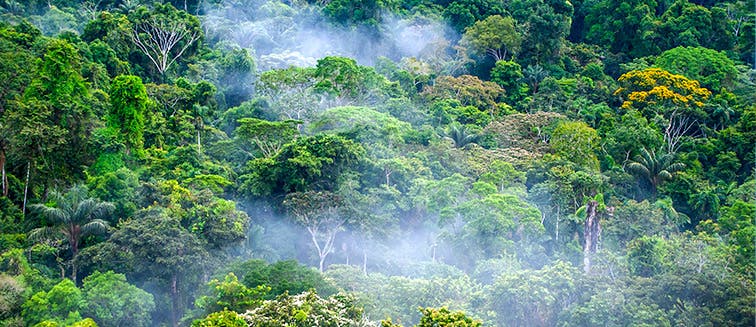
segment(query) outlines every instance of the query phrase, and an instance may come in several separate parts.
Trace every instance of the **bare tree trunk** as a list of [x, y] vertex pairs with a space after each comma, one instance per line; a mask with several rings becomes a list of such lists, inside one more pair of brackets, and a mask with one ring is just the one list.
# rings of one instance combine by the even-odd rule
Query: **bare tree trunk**
[[593, 199], [586, 204], [586, 219], [584, 229], [584, 247], [583, 252], [584, 256], [583, 260], [585, 273], [589, 273], [591, 268], [591, 257], [597, 250], [598, 240], [600, 232], [600, 224], [597, 212], [598, 202]]
[[174, 327], [178, 327], [179, 298], [178, 283], [178, 275], [174, 272], [171, 277], [171, 291], [170, 289], [172, 302], [171, 318], [172, 326]]
[[1, 175], [0, 183], [2, 183], [2, 196], [7, 197], [9, 193], [8, 181], [7, 178], [5, 166], [6, 162], [6, 158], [5, 149], [1, 141], [0, 143], [0, 165]]
[[198, 128], [197, 133], [197, 138], [198, 154], [200, 155], [202, 154], [201, 147], [201, 140], [200, 131]]
[[27, 169], [25, 186], [24, 191], [24, 196], [22, 209], [22, 213], [24, 217], [25, 217], [27, 201], [28, 193], [28, 189], [30, 177], [30, 172], [31, 162], [27, 162]]
[[367, 274], [367, 252], [365, 248], [363, 248], [363, 272], [366, 276]]
[[348, 247], [345, 241], [344, 243], [343, 241], [342, 246], [342, 250], [345, 256], [346, 261], [345, 264], [348, 265], [349, 265], [350, 260], [349, 259], [349, 254]]
[[71, 278], [75, 285], [77, 282], [77, 272], [78, 266], [76, 262], [76, 257], [74, 256], [71, 261], [72, 269]]

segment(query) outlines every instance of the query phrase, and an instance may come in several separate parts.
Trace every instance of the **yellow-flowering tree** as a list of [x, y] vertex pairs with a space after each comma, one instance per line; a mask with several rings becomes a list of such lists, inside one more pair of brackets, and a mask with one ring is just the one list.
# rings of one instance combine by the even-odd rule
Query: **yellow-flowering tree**
[[694, 127], [699, 119], [704, 118], [706, 114], [703, 108], [711, 93], [708, 89], [702, 87], [698, 81], [689, 79], [681, 75], [674, 74], [659, 68], [650, 68], [642, 70], [636, 70], [623, 74], [618, 80], [621, 86], [614, 92], [623, 102], [621, 108], [628, 110], [637, 109], [648, 119], [655, 119], [660, 115], [666, 122], [663, 133], [667, 144], [667, 152], [672, 153], [676, 152], [682, 136], [695, 134]]
[[659, 68], [650, 68], [642, 70], [636, 70], [623, 74], [618, 80], [621, 86], [613, 93], [623, 100], [622, 109], [637, 109], [642, 111], [652, 109], [671, 109], [680, 108], [694, 110], [702, 108], [706, 100], [712, 95], [708, 89], [702, 87], [698, 81], [689, 79], [681, 75], [674, 74]]

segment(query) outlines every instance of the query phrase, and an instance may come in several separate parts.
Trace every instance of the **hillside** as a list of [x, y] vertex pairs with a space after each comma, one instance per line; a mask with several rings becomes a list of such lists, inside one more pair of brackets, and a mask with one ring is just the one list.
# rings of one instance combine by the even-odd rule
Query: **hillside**
[[471, 0], [0, 0], [0, 305], [0, 326], [656, 326], [753, 326], [756, 316], [756, 165], [756, 13], [753, 1]]

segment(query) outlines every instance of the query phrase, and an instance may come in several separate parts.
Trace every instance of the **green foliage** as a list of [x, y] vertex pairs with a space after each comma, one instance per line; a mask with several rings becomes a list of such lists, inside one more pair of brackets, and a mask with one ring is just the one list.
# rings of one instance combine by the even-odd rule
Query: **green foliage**
[[404, 143], [403, 137], [411, 128], [409, 124], [399, 120], [391, 115], [379, 112], [367, 107], [344, 106], [346, 107], [336, 107], [328, 109], [321, 114], [309, 125], [309, 129], [314, 132], [318, 132], [329, 131], [343, 135], [366, 144], [375, 143], [383, 144], [389, 146]]
[[505, 11], [501, 3], [493, 0], [457, 0], [452, 2], [443, 9], [443, 16], [455, 30], [461, 33], [468, 27], [472, 25], [477, 21], [480, 21], [491, 15], [499, 15]]
[[247, 287], [252, 289], [266, 287], [270, 290], [264, 295], [266, 299], [271, 300], [283, 293], [298, 294], [311, 289], [315, 289], [319, 294], [328, 295], [336, 293], [336, 289], [328, 282], [324, 280], [323, 276], [316, 270], [312, 268], [301, 264], [293, 260], [280, 261], [270, 264], [260, 260], [251, 260], [233, 265], [228, 269], [242, 277], [242, 281]]
[[83, 279], [82, 291], [84, 295], [81, 310], [82, 315], [91, 317], [102, 326], [151, 326], [151, 315], [155, 308], [153, 295], [128, 283], [124, 275], [109, 271], [105, 273], [96, 272]]
[[233, 311], [229, 311], [225, 309], [223, 311], [212, 313], [206, 317], [202, 319], [193, 321], [191, 326], [194, 327], [247, 327], [248, 326], [246, 322], [241, 315]]
[[463, 75], [458, 77], [446, 76], [441, 76], [436, 79], [433, 86], [426, 86], [421, 95], [430, 101], [449, 99], [458, 100], [462, 106], [473, 106], [477, 108], [482, 112], [488, 112], [492, 119], [501, 113], [500, 107], [498, 103], [499, 99], [503, 94], [503, 89], [493, 82], [483, 81], [475, 76], [467, 75]]
[[494, 318], [507, 325], [526, 324], [530, 326], [548, 326], [555, 323], [560, 312], [569, 306], [573, 295], [577, 289], [577, 282], [578, 270], [568, 263], [558, 261], [552, 265], [544, 267], [540, 270], [521, 270], [514, 273], [500, 276], [486, 292], [487, 299], [485, 309], [493, 312]]
[[650, 236], [644, 236], [628, 243], [628, 264], [630, 272], [635, 276], [646, 277], [651, 277], [664, 271], [666, 265], [665, 260], [666, 252], [664, 240], [658, 237]]
[[144, 146], [143, 134], [145, 126], [145, 114], [149, 100], [147, 96], [146, 90], [140, 78], [136, 76], [126, 75], [120, 75], [114, 79], [110, 89], [110, 97], [111, 105], [109, 113], [106, 120], [109, 127], [117, 130], [121, 136], [126, 147], [126, 153], [129, 154], [133, 149], [135, 156], [141, 156], [143, 144]]
[[529, 26], [522, 42], [521, 58], [527, 58], [530, 63], [555, 63], [566, 37], [569, 33], [574, 9], [572, 3], [568, 1], [520, 0], [515, 0], [508, 6], [513, 18], [522, 26]]
[[36, 204], [32, 206], [52, 226], [39, 227], [29, 232], [29, 239], [33, 241], [39, 241], [47, 239], [57, 239], [62, 238], [70, 248], [72, 264], [71, 280], [77, 281], [77, 268], [76, 261], [80, 246], [85, 237], [96, 234], [107, 233], [110, 224], [104, 220], [112, 213], [114, 206], [108, 202], [101, 202], [93, 198], [88, 197], [88, 188], [83, 185], [75, 185], [64, 194], [56, 192], [51, 193], [50, 201], [54, 206], [48, 206], [44, 204]]
[[70, 279], [64, 279], [54, 286], [47, 292], [43, 291], [37, 292], [26, 301], [23, 305], [23, 316], [28, 325], [32, 325], [46, 320], [50, 320], [56, 323], [70, 324], [81, 319], [78, 311], [82, 309], [83, 300], [82, 293]]
[[481, 56], [491, 56], [495, 61], [506, 60], [509, 53], [513, 59], [519, 50], [522, 40], [521, 36], [515, 27], [515, 22], [513, 18], [508, 16], [504, 17], [497, 15], [492, 15], [481, 21], [476, 22], [475, 24], [465, 29], [465, 33], [463, 37], [463, 42], [467, 42], [473, 50]]
[[314, 136], [300, 137], [285, 145], [277, 155], [271, 158], [252, 159], [247, 165], [247, 174], [241, 176], [242, 180], [241, 190], [250, 194], [259, 195], [277, 194], [312, 189], [334, 189], [339, 178], [349, 167], [359, 161], [363, 155], [365, 150], [358, 144], [339, 135], [325, 134], [318, 134]]
[[655, 65], [674, 74], [680, 74], [692, 80], [696, 80], [700, 82], [702, 86], [707, 88], [713, 92], [719, 92], [721, 88], [732, 89], [737, 79], [738, 71], [733, 61], [727, 57], [725, 53], [702, 47], [678, 47], [667, 51], [659, 55], [655, 61]]
[[382, 75], [378, 74], [374, 68], [358, 65], [355, 60], [350, 58], [329, 56], [318, 60], [314, 73], [315, 82], [313, 87], [315, 91], [332, 97], [337, 105], [369, 105], [377, 103], [389, 97], [396, 96], [398, 92], [398, 85], [390, 82]]
[[274, 122], [253, 118], [242, 118], [237, 121], [239, 125], [234, 132], [237, 138], [246, 142], [253, 144], [255, 150], [260, 152], [262, 156], [267, 158], [272, 157], [278, 153], [284, 145], [294, 139], [299, 133], [297, 129], [297, 125], [302, 122], [290, 120]]
[[357, 306], [353, 297], [340, 293], [324, 299], [318, 296], [314, 291], [310, 291], [296, 295], [282, 294], [275, 299], [266, 301], [259, 307], [249, 311], [243, 316], [250, 325], [265, 327], [276, 327], [291, 326], [302, 327], [318, 325], [328, 327], [343, 326], [356, 327], [369, 325], [364, 319], [362, 310]]
[[386, 0], [359, 0], [357, 1], [343, 0], [328, 1], [323, 10], [327, 17], [331, 19], [336, 24], [348, 26], [353, 25], [359, 25], [376, 26], [382, 21], [381, 17], [381, 13], [385, 11], [391, 11], [397, 2]]
[[230, 310], [233, 312], [243, 312], [260, 305], [264, 296], [270, 291], [269, 287], [262, 285], [253, 288], [249, 288], [240, 282], [234, 273], [231, 272], [226, 275], [222, 281], [215, 279], [208, 282], [208, 286], [211, 291], [211, 295], [201, 297], [196, 301], [196, 305], [207, 313], [211, 313], [223, 310]]
[[415, 327], [479, 327], [483, 325], [479, 320], [475, 320], [467, 316], [464, 312], [460, 311], [451, 312], [447, 308], [443, 307], [439, 309], [429, 308], [423, 308], [420, 310], [423, 315], [419, 324]]
[[22, 305], [25, 299], [26, 287], [24, 283], [13, 277], [5, 274], [0, 274], [0, 323], [4, 323], [11, 325], [11, 321], [15, 320], [20, 318], [19, 314], [22, 310]]
[[506, 97], [509, 103], [513, 103], [523, 97], [526, 91], [525, 90], [526, 86], [522, 81], [524, 77], [521, 66], [515, 61], [510, 61], [498, 60], [491, 72], [491, 81], [496, 83], [504, 89], [506, 93]]
[[[388, 316], [383, 326], [479, 326], [473, 315], [493, 326], [753, 326], [754, 316], [754, 180], [756, 131], [753, 88], [754, 14], [749, 1], [629, 0], [436, 0], [294, 1], [0, 0], [0, 173], [0, 326], [146, 326], [179, 325], [210, 326], [366, 326]], [[603, 234], [589, 273], [580, 273], [585, 215], [588, 201], [596, 201]], [[230, 261], [252, 257], [294, 259], [270, 264], [257, 260], [229, 266]], [[328, 296], [345, 290], [355, 297], [319, 298], [310, 289]], [[307, 265], [319, 260], [322, 273]]]
[[580, 166], [589, 168], [598, 171], [598, 160], [595, 153], [596, 153], [600, 139], [596, 131], [583, 122], [561, 122], [552, 132], [550, 143], [552, 148], [556, 154], [575, 163]]

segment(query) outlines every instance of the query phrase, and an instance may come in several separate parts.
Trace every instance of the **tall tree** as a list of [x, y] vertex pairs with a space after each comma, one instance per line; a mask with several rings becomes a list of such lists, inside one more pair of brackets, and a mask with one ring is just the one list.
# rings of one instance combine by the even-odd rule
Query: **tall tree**
[[88, 197], [86, 187], [82, 185], [76, 185], [64, 194], [52, 192], [48, 200], [55, 206], [48, 206], [44, 204], [36, 204], [32, 206], [52, 225], [32, 230], [29, 234], [30, 240], [37, 240], [55, 238], [63, 236], [71, 250], [71, 278], [73, 282], [77, 280], [77, 257], [81, 243], [85, 236], [107, 232], [109, 225], [105, 220], [114, 209], [113, 204], [106, 202], [100, 202], [93, 198]]
[[479, 21], [467, 28], [463, 36], [463, 40], [469, 44], [473, 50], [481, 55], [487, 55], [492, 57], [495, 61], [506, 60], [508, 54], [514, 57], [519, 49], [522, 42], [522, 37], [515, 27], [515, 21], [511, 16], [503, 17], [499, 15], [488, 16], [484, 21]]
[[115, 129], [124, 140], [126, 147], [126, 153], [130, 154], [132, 150], [138, 155], [141, 153], [144, 142], [143, 134], [145, 126], [145, 113], [147, 105], [149, 101], [145, 87], [138, 76], [126, 75], [122, 75], [115, 78], [112, 83], [110, 91], [110, 100], [111, 104], [107, 120], [108, 127]]
[[168, 295], [161, 301], [155, 301], [158, 307], [154, 319], [164, 324], [178, 326], [180, 316], [192, 299], [185, 295], [191, 285], [198, 283], [202, 268], [207, 262], [208, 256], [203, 246], [203, 242], [194, 234], [181, 227], [180, 221], [175, 217], [169, 216], [169, 211], [160, 207], [154, 207], [139, 212], [131, 219], [121, 224], [120, 228], [105, 242], [96, 247], [90, 247], [87, 252], [89, 263], [99, 270], [117, 270], [125, 272], [131, 279], [144, 281], [155, 286], [161, 291], [157, 294]]
[[679, 162], [674, 162], [674, 155], [669, 153], [659, 152], [643, 148], [640, 155], [636, 156], [635, 160], [628, 163], [626, 169], [640, 177], [649, 184], [652, 197], [655, 198], [657, 193], [657, 188], [665, 181], [672, 179], [674, 173], [683, 169], [685, 165]]
[[306, 228], [317, 251], [319, 259], [319, 268], [322, 273], [324, 270], [324, 264], [327, 257], [334, 249], [334, 242], [337, 235], [348, 221], [348, 216], [344, 211], [344, 205], [341, 197], [331, 192], [319, 192], [309, 191], [288, 194], [283, 203], [284, 205], [292, 215], [296, 222]]
[[156, 4], [153, 12], [136, 14], [139, 18], [135, 24], [131, 35], [132, 41], [141, 52], [147, 57], [157, 70], [160, 75], [164, 76], [166, 72], [176, 61], [190, 52], [186, 52], [197, 48], [192, 46], [203, 37], [198, 18], [183, 11], [178, 10], [169, 4], [162, 5]]

